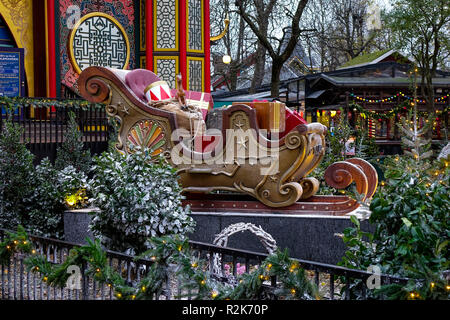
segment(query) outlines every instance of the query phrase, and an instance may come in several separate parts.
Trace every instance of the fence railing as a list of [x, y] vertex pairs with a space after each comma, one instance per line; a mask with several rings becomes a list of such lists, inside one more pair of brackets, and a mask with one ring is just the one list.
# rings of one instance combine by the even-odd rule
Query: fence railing
[[[81, 290], [50, 287], [35, 273], [26, 271], [23, 261], [25, 257], [18, 254], [11, 259], [9, 266], [1, 266], [0, 289], [0, 299], [27, 300], [108, 300], [115, 299], [112, 288], [98, 282], [83, 273], [87, 266], [83, 266], [82, 273]], [[248, 272], [267, 258], [268, 254], [223, 247], [195, 241], [190, 241], [190, 246], [194, 253], [207, 260], [212, 276], [220, 281], [229, 282], [230, 278], [236, 277], [240, 266], [242, 272]], [[364, 281], [363, 288], [363, 300], [367, 295], [365, 281], [374, 274], [369, 272], [298, 259], [293, 259], [306, 271], [311, 280], [315, 282], [323, 299], [351, 299], [349, 286], [353, 278]], [[120, 272], [129, 285], [137, 284], [146, 274], [153, 262], [145, 259], [136, 259], [132, 256], [108, 250], [107, 255], [108, 264], [116, 271]], [[34, 236], [30, 237], [38, 253], [46, 256], [49, 262], [61, 264], [65, 261], [70, 249], [80, 245], [58, 240]], [[153, 298], [158, 299], [179, 299], [182, 293], [190, 301], [191, 297], [190, 292], [181, 292], [181, 283], [175, 276], [165, 283], [165, 288]], [[270, 294], [279, 284], [275, 276], [268, 281], [264, 283], [264, 291], [269, 294], [265, 295], [269, 298], [276, 296]], [[387, 275], [380, 275], [381, 284], [395, 283], [406, 284], [408, 279], [400, 278]], [[214, 259], [219, 254], [221, 262], [221, 271], [214, 273]], [[6, 230], [0, 228], [0, 242], [4, 238]], [[342, 295], [340, 291], [342, 288], [347, 288]], [[225, 265], [231, 266], [226, 270]]]
[[80, 99], [63, 100], [59, 99], [41, 98], [30, 98], [21, 103], [16, 103], [12, 112], [6, 102], [0, 99], [0, 109], [1, 113], [0, 124], [0, 133], [4, 130], [6, 118], [8, 114], [12, 114], [11, 120], [23, 128], [23, 132], [21, 140], [35, 156], [36, 163], [47, 156], [52, 162], [56, 157], [56, 151], [63, 141], [68, 127], [69, 112], [74, 111], [78, 127], [82, 135], [82, 139], [85, 149], [90, 150], [92, 154], [99, 154], [107, 149], [110, 129], [106, 113], [103, 106], [98, 104], [91, 104], [84, 100]]

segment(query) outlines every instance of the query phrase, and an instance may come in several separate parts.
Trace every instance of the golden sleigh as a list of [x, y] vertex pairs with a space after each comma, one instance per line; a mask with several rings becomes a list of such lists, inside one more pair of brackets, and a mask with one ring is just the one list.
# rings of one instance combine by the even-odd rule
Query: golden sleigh
[[[132, 145], [151, 148], [153, 155], [161, 154], [177, 169], [184, 192], [188, 195], [185, 203], [190, 205], [195, 211], [219, 211], [309, 213], [342, 215], [354, 210], [359, 206], [358, 202], [346, 196], [316, 196], [319, 186], [317, 179], [308, 176], [321, 161], [325, 152], [325, 136], [328, 129], [320, 123], [300, 124], [280, 138], [260, 130], [255, 109], [245, 104], [232, 105], [220, 109], [221, 123], [215, 128], [208, 128], [201, 138], [200, 144], [195, 143], [200, 138], [180, 130], [175, 113], [151, 106], [126, 81], [128, 73], [137, 71], [120, 70], [101, 67], [89, 67], [82, 72], [78, 81], [79, 93], [86, 99], [92, 102], [105, 104], [108, 116], [115, 118], [120, 124], [116, 149], [123, 153], [133, 152]], [[364, 199], [372, 197], [377, 185], [377, 172], [368, 162], [354, 157], [346, 161], [337, 162], [328, 167], [325, 173], [325, 180], [328, 185], [340, 189], [345, 188], [354, 182], [359, 193], [364, 195]], [[226, 191], [247, 196], [231, 195], [233, 196], [211, 194], [219, 190]], [[140, 70], [140, 75], [154, 77], [152, 71]], [[215, 140], [205, 149], [201, 141]]]

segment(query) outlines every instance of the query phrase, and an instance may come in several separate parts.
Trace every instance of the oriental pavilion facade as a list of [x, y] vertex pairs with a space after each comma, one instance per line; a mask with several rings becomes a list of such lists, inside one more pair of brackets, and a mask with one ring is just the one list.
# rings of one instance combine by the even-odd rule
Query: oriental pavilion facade
[[122, 69], [145, 68], [154, 71], [174, 89], [176, 75], [181, 73], [185, 89], [210, 92], [210, 45], [209, 22], [209, 1], [203, 0], [125, 0], [109, 1], [87, 0], [38, 0], [0, 0], [0, 51], [18, 49], [23, 57], [23, 95], [31, 97], [50, 97], [59, 98], [77, 96], [77, 80], [81, 71], [92, 65], [97, 65]]
[[[331, 133], [338, 124], [339, 115], [343, 111], [352, 126], [365, 124], [369, 135], [375, 138], [381, 150], [387, 153], [396, 153], [401, 152], [401, 134], [397, 125], [407, 114], [414, 104], [414, 95], [412, 75], [413, 63], [392, 51], [387, 51], [376, 60], [344, 67], [333, 71], [313, 74], [292, 80], [285, 85], [287, 89], [286, 100], [288, 104], [305, 112], [305, 117], [308, 122], [317, 121], [327, 126]], [[449, 124], [448, 117], [450, 102], [450, 73], [438, 70], [432, 80], [434, 92], [434, 101], [435, 115], [432, 119], [432, 134], [433, 144], [440, 144], [448, 139]], [[426, 97], [421, 95], [420, 82], [420, 76], [416, 76], [418, 87], [416, 101], [418, 112], [419, 125], [423, 126], [429, 119], [426, 101]]]

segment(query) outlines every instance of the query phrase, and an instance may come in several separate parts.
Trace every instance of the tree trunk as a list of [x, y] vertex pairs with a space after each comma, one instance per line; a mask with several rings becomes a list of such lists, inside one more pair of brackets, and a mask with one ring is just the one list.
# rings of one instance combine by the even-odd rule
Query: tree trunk
[[255, 68], [250, 90], [250, 93], [255, 93], [256, 89], [261, 86], [261, 85], [263, 81], [265, 70], [265, 60], [266, 50], [264, 46], [260, 43], [258, 43], [258, 47], [255, 56]]
[[237, 87], [237, 83], [238, 77], [237, 72], [238, 74], [238, 69], [234, 63], [230, 64], [230, 85], [229, 90], [232, 91], [236, 91]]
[[283, 64], [283, 62], [277, 59], [274, 59], [273, 62], [272, 66], [271, 85], [271, 97], [274, 98], [279, 98], [279, 97], [280, 75]]

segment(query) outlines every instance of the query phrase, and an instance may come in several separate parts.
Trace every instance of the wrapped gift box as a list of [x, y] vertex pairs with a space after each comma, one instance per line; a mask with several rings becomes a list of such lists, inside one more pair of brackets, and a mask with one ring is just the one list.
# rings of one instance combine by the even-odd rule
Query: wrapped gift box
[[[200, 108], [202, 112], [203, 116], [204, 120], [208, 111], [213, 109], [213, 105], [214, 103], [211, 94], [209, 93], [193, 91], [186, 90], [185, 95], [186, 101], [188, 105], [192, 105]], [[173, 97], [177, 97], [177, 90], [172, 88], [171, 92]]]
[[256, 109], [256, 114], [259, 128], [268, 130], [268, 132], [281, 132], [285, 131], [285, 110], [286, 108], [284, 103], [277, 101], [272, 102], [258, 101], [254, 101], [252, 102], [233, 102], [233, 105], [240, 104], [245, 104], [250, 106]]

